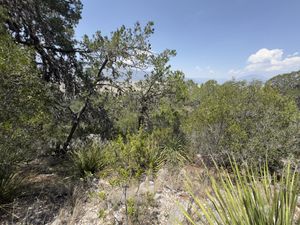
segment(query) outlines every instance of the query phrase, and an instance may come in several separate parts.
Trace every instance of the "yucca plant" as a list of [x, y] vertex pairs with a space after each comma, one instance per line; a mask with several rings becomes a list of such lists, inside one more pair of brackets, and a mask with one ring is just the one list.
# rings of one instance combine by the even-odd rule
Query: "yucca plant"
[[227, 225], [288, 225], [299, 224], [299, 220], [295, 215], [297, 204], [299, 179], [298, 174], [295, 169], [292, 169], [290, 163], [287, 164], [278, 178], [277, 174], [270, 175], [267, 163], [257, 170], [247, 166], [242, 168], [235, 161], [231, 163], [231, 173], [221, 168], [216, 168], [219, 174], [217, 178], [211, 177], [212, 192], [207, 192], [207, 200], [205, 203], [198, 198], [190, 191], [195, 203], [194, 214], [183, 210], [186, 219], [192, 224]]
[[181, 141], [176, 139], [175, 140], [171, 140], [169, 144], [165, 145], [163, 148], [163, 154], [164, 154], [166, 159], [166, 163], [170, 166], [173, 167], [176, 165], [182, 165], [188, 161], [189, 161], [188, 153], [181, 143]]
[[106, 158], [104, 153], [104, 149], [99, 146], [93, 144], [87, 146], [83, 148], [79, 148], [73, 152], [71, 154], [71, 158], [74, 165], [75, 170], [82, 176], [85, 176], [89, 174], [93, 174], [101, 170], [105, 167], [106, 163]]
[[15, 172], [13, 168], [9, 166], [4, 167], [6, 166], [1, 165], [0, 168], [0, 207], [2, 203], [3, 204], [11, 202], [20, 192], [24, 183], [24, 179], [23, 178], [19, 173]]

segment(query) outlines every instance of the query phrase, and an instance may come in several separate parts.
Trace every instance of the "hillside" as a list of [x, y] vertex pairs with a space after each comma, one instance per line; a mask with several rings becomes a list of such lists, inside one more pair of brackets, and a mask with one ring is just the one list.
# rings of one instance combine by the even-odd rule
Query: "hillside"
[[266, 84], [271, 86], [279, 90], [282, 94], [290, 96], [295, 99], [295, 100], [300, 110], [300, 71], [296, 71], [298, 72], [293, 72], [286, 74], [279, 75], [274, 77], [266, 82]]
[[[193, 5], [177, 1], [119, 1], [117, 6], [111, 1], [52, 0], [0, 0], [0, 225], [150, 225], [154, 224], [161, 225], [295, 225], [300, 223], [300, 71], [276, 76], [266, 82], [252, 80], [253, 76], [243, 77], [249, 80], [229, 80], [229, 75], [262, 74], [272, 75], [281, 71], [291, 71], [300, 65], [299, 53], [284, 54], [283, 49], [271, 49], [263, 48], [250, 55], [246, 61], [242, 58], [262, 44], [233, 38], [236, 32], [231, 32], [224, 35], [194, 34], [203, 26], [214, 21], [222, 26], [212, 26], [200, 31], [223, 32], [228, 28], [240, 29], [233, 22], [241, 22], [228, 16], [234, 16], [254, 21], [256, 16], [243, 15], [253, 8], [246, 7], [243, 11], [235, 10], [232, 4], [239, 8], [245, 3], [258, 7], [250, 1], [220, 1], [194, 1], [194, 4], [214, 4], [202, 11], [193, 12]], [[149, 12], [161, 14], [157, 28], [149, 19]], [[104, 22], [101, 30], [91, 34], [92, 25]], [[78, 27], [89, 33], [81, 36], [76, 33]], [[283, 26], [276, 26], [277, 33], [268, 41], [279, 39], [278, 28]], [[92, 22], [84, 27], [81, 22], [87, 18]], [[141, 21], [131, 25], [134, 14]], [[167, 48], [179, 43], [177, 56], [176, 50]], [[180, 46], [186, 46], [185, 57], [180, 56], [183, 52]], [[225, 9], [232, 10], [238, 14], [229, 15]], [[161, 36], [153, 37], [156, 28]], [[84, 10], [87, 5], [91, 6], [89, 12]], [[194, 27], [187, 23], [196, 20]], [[228, 22], [232, 23], [229, 27], [223, 26]], [[169, 27], [170, 21], [176, 29]], [[213, 19], [199, 19], [203, 16]], [[121, 22], [127, 25], [115, 26]], [[98, 21], [98, 16], [106, 16]], [[229, 48], [224, 51], [218, 47]], [[185, 16], [180, 12], [185, 9]], [[274, 23], [268, 23], [268, 28]]]

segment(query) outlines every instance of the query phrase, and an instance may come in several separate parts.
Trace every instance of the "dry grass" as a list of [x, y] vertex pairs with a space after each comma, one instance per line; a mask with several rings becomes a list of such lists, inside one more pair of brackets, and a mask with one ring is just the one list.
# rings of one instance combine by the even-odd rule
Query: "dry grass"
[[21, 193], [11, 204], [2, 205], [0, 212], [1, 217], [0, 224], [45, 224], [51, 222], [58, 213], [60, 209], [66, 205], [72, 195], [75, 183], [70, 175], [70, 171], [67, 171], [68, 166], [65, 160], [61, 160], [50, 157], [41, 156], [41, 157], [35, 160], [21, 166], [19, 171], [25, 179]]

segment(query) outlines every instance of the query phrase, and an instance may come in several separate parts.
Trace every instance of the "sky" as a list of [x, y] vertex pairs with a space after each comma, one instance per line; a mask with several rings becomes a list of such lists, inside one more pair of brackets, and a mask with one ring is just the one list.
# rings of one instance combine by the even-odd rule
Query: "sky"
[[83, 0], [83, 7], [82, 18], [76, 29], [76, 37], [80, 38], [85, 34], [91, 35], [98, 30], [107, 35], [122, 25], [130, 28], [138, 21], [145, 25], [149, 20], [154, 22], [155, 33], [151, 38], [151, 43], [154, 51], [159, 52], [165, 49], [175, 49], [178, 55], [170, 61], [173, 69], [184, 71], [186, 77], [197, 82], [203, 82], [210, 79], [214, 79], [220, 82], [232, 79], [250, 79], [254, 78], [264, 80], [278, 74], [300, 70], [300, 0], [105, 0]]

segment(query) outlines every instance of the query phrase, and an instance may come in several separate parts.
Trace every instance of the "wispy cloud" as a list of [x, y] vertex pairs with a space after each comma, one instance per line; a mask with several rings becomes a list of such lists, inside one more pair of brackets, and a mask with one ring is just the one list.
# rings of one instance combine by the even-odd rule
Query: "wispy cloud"
[[186, 78], [194, 80], [196, 82], [202, 83], [207, 81], [210, 80], [216, 80], [219, 82], [223, 82], [228, 78], [224, 77], [224, 73], [219, 73], [221, 72], [210, 66], [200, 66], [198, 65], [193, 67], [193, 69], [189, 71], [185, 71], [186, 73]]
[[239, 77], [249, 75], [254, 75], [252, 74], [259, 75], [272, 76], [277, 74], [289, 72], [294, 71], [300, 69], [300, 56], [297, 55], [300, 53], [296, 52], [285, 57], [284, 56], [284, 51], [281, 49], [271, 49], [263, 48], [248, 57], [247, 64], [244, 68], [240, 69], [233, 69], [228, 72], [230, 76]]
[[196, 66], [195, 69], [198, 73], [198, 76], [205, 75], [203, 76], [208, 76], [216, 74], [216, 73], [210, 66], [204, 67]]

